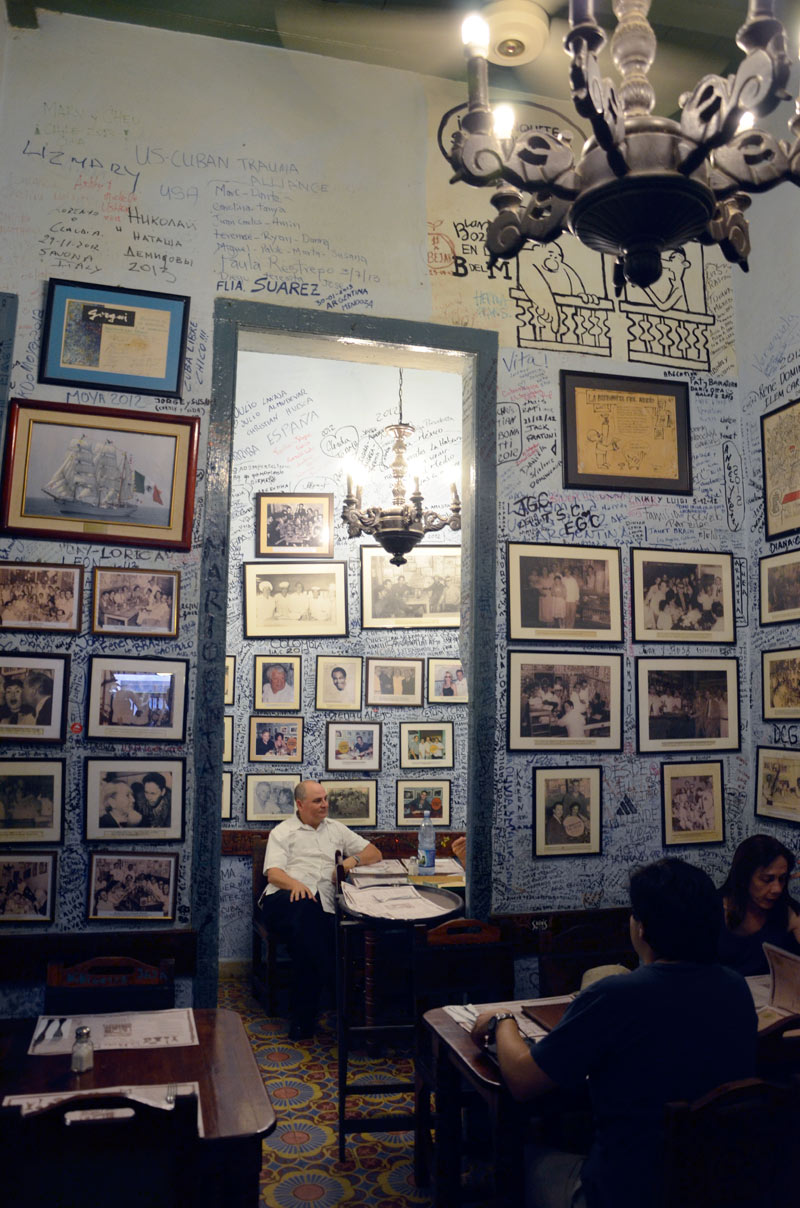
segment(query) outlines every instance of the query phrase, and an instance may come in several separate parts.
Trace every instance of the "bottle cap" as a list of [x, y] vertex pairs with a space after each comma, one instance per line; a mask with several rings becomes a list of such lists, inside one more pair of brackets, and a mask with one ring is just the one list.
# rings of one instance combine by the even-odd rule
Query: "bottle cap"
[[89, 1027], [85, 1025], [80, 1025], [76, 1027], [75, 1034], [75, 1040], [87, 1040], [91, 1037], [91, 1032]]

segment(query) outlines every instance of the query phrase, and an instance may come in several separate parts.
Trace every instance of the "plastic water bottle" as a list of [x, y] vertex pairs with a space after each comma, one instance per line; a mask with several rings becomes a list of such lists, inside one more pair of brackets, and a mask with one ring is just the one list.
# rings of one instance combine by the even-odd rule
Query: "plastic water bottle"
[[418, 875], [423, 876], [435, 874], [435, 831], [430, 819], [430, 811], [425, 809], [422, 824], [419, 829], [418, 846]]

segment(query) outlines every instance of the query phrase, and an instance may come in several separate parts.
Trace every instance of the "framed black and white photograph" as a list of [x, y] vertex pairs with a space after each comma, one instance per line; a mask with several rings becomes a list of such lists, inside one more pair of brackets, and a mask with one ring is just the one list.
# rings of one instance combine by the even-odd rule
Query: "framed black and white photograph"
[[299, 774], [257, 774], [246, 775], [246, 821], [256, 822], [280, 821], [293, 816], [295, 812], [294, 790], [301, 778]]
[[232, 816], [232, 772], [223, 772], [221, 786], [221, 803], [220, 816], [222, 820], [230, 820]]
[[638, 642], [703, 643], [733, 643], [735, 639], [735, 614], [732, 555], [727, 553], [648, 549], [631, 549], [631, 575], [633, 606], [634, 640]]
[[234, 737], [234, 719], [232, 715], [223, 715], [223, 744], [222, 763], [233, 763]]
[[424, 674], [424, 658], [402, 658], [366, 657], [366, 704], [393, 707], [421, 706], [423, 702]]
[[375, 826], [377, 814], [377, 781], [373, 779], [341, 779], [333, 780], [323, 778], [320, 782], [325, 790], [329, 804], [329, 816], [350, 827], [361, 826]]
[[400, 722], [400, 741], [399, 764], [401, 768], [419, 769], [424, 768], [449, 769], [454, 767], [454, 722], [441, 721], [437, 722]]
[[249, 760], [255, 762], [298, 763], [302, 761], [303, 743], [303, 717], [269, 717], [259, 716], [250, 718], [249, 739]]
[[635, 677], [637, 696], [637, 745], [639, 752], [702, 751], [738, 750], [740, 745], [739, 719], [738, 660], [734, 658], [688, 658], [674, 656], [662, 658], [637, 657]]
[[458, 628], [461, 618], [461, 547], [431, 544], [418, 546], [407, 554], [405, 563], [400, 566], [393, 565], [388, 554], [377, 545], [361, 545], [362, 629], [398, 628]]
[[63, 814], [65, 759], [28, 760], [24, 759], [0, 760], [0, 844], [61, 843], [63, 836]]
[[299, 710], [301, 699], [301, 656], [282, 656], [276, 657], [256, 655], [254, 662], [254, 710]]
[[620, 655], [578, 654], [559, 652], [542, 652], [538, 651], [510, 651], [508, 659], [508, 699], [509, 749], [514, 750], [620, 750], [622, 743], [622, 659]]
[[724, 782], [722, 761], [661, 763], [662, 805], [662, 837], [665, 846], [722, 844], [725, 838], [724, 811]]
[[431, 775], [424, 779], [397, 779], [396, 784], [396, 826], [401, 827], [419, 827], [427, 810], [430, 815], [430, 820], [435, 825], [446, 826], [450, 824], [450, 807], [451, 781]]
[[18, 652], [2, 652], [0, 659], [0, 741], [16, 744], [25, 742], [48, 743], [63, 742], [65, 736], [66, 704], [68, 696], [70, 657], [62, 654], [34, 655]]
[[381, 771], [381, 761], [382, 722], [347, 721], [327, 722], [326, 733], [326, 769], [331, 772], [354, 771]]
[[225, 658], [225, 671], [223, 705], [227, 706], [233, 706], [235, 702], [236, 655], [227, 655]]
[[92, 633], [133, 637], [175, 638], [178, 632], [180, 573], [175, 571], [130, 570], [95, 568], [92, 615]]
[[90, 671], [87, 737], [91, 739], [112, 739], [144, 742], [185, 740], [186, 725], [188, 659], [170, 659], [153, 656], [134, 658], [119, 656], [90, 657]]
[[317, 710], [342, 711], [360, 711], [362, 696], [362, 656], [318, 655], [316, 661], [316, 706]]
[[4, 854], [0, 863], [0, 923], [32, 923], [53, 922], [55, 915], [55, 892], [57, 861], [57, 852], [31, 852], [20, 856]]
[[622, 640], [620, 549], [571, 545], [508, 542], [507, 546], [508, 634], [510, 640], [528, 640], [598, 642], [618, 642]]
[[767, 540], [772, 541], [800, 531], [800, 460], [797, 456], [797, 450], [800, 446], [800, 400], [792, 400], [769, 413], [761, 416], [762, 461], [765, 531]]
[[759, 558], [760, 608], [760, 624], [764, 626], [787, 623], [800, 620], [800, 550], [794, 550], [787, 553]]
[[185, 788], [185, 758], [160, 759], [146, 756], [126, 759], [88, 758], [85, 762], [85, 798], [86, 840], [138, 842], [180, 840], [184, 838]]
[[343, 561], [281, 563], [273, 561], [244, 563], [244, 637], [249, 638], [277, 638], [296, 639], [309, 637], [348, 636], [347, 563]]
[[757, 750], [755, 816], [785, 821], [800, 825], [800, 750], [792, 750], [759, 746]]
[[76, 633], [80, 632], [83, 590], [83, 567], [76, 565], [6, 562], [0, 564], [0, 629], [8, 631]]
[[533, 853], [536, 857], [593, 855], [601, 853], [602, 825], [602, 769], [598, 766], [554, 767], [533, 769]]
[[762, 710], [764, 720], [791, 720], [800, 718], [800, 647], [762, 652]]
[[256, 498], [256, 556], [262, 558], [333, 558], [333, 494], [317, 493], [290, 494], [286, 493], [257, 493]]
[[460, 658], [428, 657], [428, 704], [466, 704], [468, 700], [468, 688], [466, 676]]
[[146, 854], [129, 852], [92, 852], [90, 856], [88, 920], [153, 921], [173, 921], [175, 917], [175, 905], [178, 871], [178, 853], [160, 853]]

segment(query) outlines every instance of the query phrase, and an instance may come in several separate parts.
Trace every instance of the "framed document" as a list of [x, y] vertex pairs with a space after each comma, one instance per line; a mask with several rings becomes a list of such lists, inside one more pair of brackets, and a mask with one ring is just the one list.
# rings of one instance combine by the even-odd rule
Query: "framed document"
[[800, 531], [800, 463], [796, 451], [800, 443], [800, 399], [790, 402], [761, 418], [762, 458], [765, 525], [765, 537], [771, 541]]

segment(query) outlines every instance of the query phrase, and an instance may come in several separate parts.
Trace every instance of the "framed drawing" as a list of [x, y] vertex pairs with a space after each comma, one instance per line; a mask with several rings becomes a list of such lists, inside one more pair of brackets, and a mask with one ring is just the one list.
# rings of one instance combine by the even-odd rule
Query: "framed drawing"
[[450, 658], [428, 657], [428, 704], [464, 704], [468, 702], [468, 686], [460, 658]]
[[757, 752], [755, 807], [755, 815], [800, 824], [800, 751], [758, 746]]
[[102, 544], [127, 545], [190, 550], [200, 419], [192, 417], [13, 399], [9, 407], [3, 472], [2, 523], [5, 532], [51, 540], [68, 539]]
[[539, 857], [592, 855], [601, 853], [602, 819], [602, 769], [598, 766], [557, 766], [533, 769], [533, 855]]
[[675, 656], [662, 658], [637, 657], [635, 676], [637, 699], [637, 747], [640, 753], [660, 751], [713, 751], [738, 750], [740, 745], [739, 724], [738, 659], [732, 658], [686, 658]]
[[723, 844], [725, 837], [724, 814], [724, 782], [722, 761], [663, 763], [661, 767], [662, 802], [662, 833], [664, 846]]
[[254, 710], [296, 710], [300, 709], [301, 693], [301, 656], [282, 656], [275, 658], [268, 656], [255, 656], [254, 679]]
[[232, 772], [223, 772], [221, 786], [221, 805], [220, 816], [222, 820], [230, 820], [232, 816]]
[[800, 620], [800, 549], [783, 554], [759, 558], [760, 610], [760, 624], [763, 626], [786, 623]]
[[349, 722], [327, 722], [326, 753], [326, 769], [333, 772], [348, 771], [381, 771], [381, 761], [382, 722]]
[[234, 729], [233, 725], [234, 719], [232, 715], [223, 715], [223, 744], [222, 763], [233, 763]]
[[0, 863], [0, 923], [32, 923], [53, 922], [55, 915], [55, 889], [57, 856], [55, 852], [31, 852], [20, 856], [4, 854]]
[[85, 836], [87, 840], [142, 842], [180, 840], [184, 838], [185, 772], [185, 758], [161, 759], [146, 757], [120, 759], [90, 758], [85, 761]]
[[366, 705], [399, 706], [422, 706], [423, 700], [424, 658], [395, 658], [367, 657], [366, 662]]
[[622, 657], [618, 655], [547, 653], [536, 651], [510, 651], [508, 665], [508, 701], [509, 749], [566, 751], [587, 750], [620, 750], [622, 743]]
[[255, 544], [256, 556], [262, 558], [333, 558], [333, 494], [317, 493], [292, 494], [282, 493], [257, 493], [256, 498], [256, 535]]
[[361, 545], [362, 629], [405, 628], [457, 628], [461, 622], [461, 547], [431, 544], [418, 546], [407, 554], [405, 564], [399, 567], [392, 564], [389, 555], [377, 545]]
[[124, 635], [130, 637], [175, 638], [178, 633], [180, 582], [180, 571], [164, 571], [108, 569], [95, 568], [92, 617], [92, 632], [96, 634]]
[[298, 763], [302, 761], [303, 736], [303, 717], [268, 717], [250, 717], [249, 760], [255, 762], [267, 762]]
[[560, 370], [564, 487], [690, 495], [692, 491], [689, 406], [689, 389], [686, 383], [672, 380], [646, 379]]
[[0, 844], [61, 843], [63, 836], [63, 815], [65, 759], [28, 760], [27, 759], [0, 760]]
[[48, 284], [39, 372], [39, 382], [171, 397], [180, 397], [190, 299], [185, 296], [51, 279]]
[[789, 648], [762, 652], [762, 713], [764, 720], [788, 720], [800, 718], [800, 648]]
[[236, 655], [227, 655], [225, 658], [225, 674], [223, 704], [226, 706], [233, 706], [235, 702], [235, 685]]
[[89, 657], [90, 669], [87, 738], [144, 742], [179, 742], [185, 739], [186, 726], [188, 659], [170, 659], [153, 656], [134, 658], [119, 656]]
[[507, 547], [508, 635], [510, 640], [529, 640], [599, 642], [620, 642], [623, 636], [622, 626], [620, 550], [611, 548], [508, 542]]
[[761, 418], [762, 464], [766, 539], [773, 540], [800, 531], [800, 465], [795, 452], [800, 444], [800, 400], [793, 400]]
[[73, 565], [6, 562], [0, 564], [0, 629], [7, 631], [79, 633], [81, 626], [84, 567]]
[[454, 722], [400, 722], [400, 748], [399, 767], [404, 768], [418, 769], [423, 768], [449, 769], [454, 767]]
[[727, 553], [650, 549], [631, 549], [631, 575], [633, 606], [634, 640], [638, 642], [703, 643], [733, 643], [735, 639], [735, 614], [732, 555]]
[[92, 852], [90, 856], [88, 911], [88, 920], [161, 921], [174, 921], [178, 866], [178, 853], [143, 854], [136, 852]]
[[298, 638], [328, 636], [348, 636], [347, 601], [347, 563], [343, 561], [319, 562], [298, 562], [289, 565], [272, 562], [244, 563], [244, 637], [249, 638]]
[[15, 744], [24, 742], [51, 743], [63, 742], [65, 735], [66, 707], [68, 695], [70, 657], [62, 654], [35, 655], [13, 652], [2, 652], [0, 656], [0, 693], [3, 699], [0, 705], [0, 741]]
[[321, 710], [334, 710], [355, 711], [361, 709], [362, 687], [362, 658], [358, 656], [318, 655], [316, 662], [316, 709]]
[[327, 794], [329, 805], [329, 816], [342, 822], [348, 826], [372, 826], [376, 825], [377, 801], [377, 781], [368, 779], [348, 780], [336, 780], [324, 779], [320, 781]]
[[294, 790], [301, 778], [299, 774], [278, 775], [274, 774], [247, 774], [246, 779], [246, 820], [256, 822], [281, 821], [295, 814]]
[[432, 775], [427, 779], [398, 779], [396, 783], [396, 826], [401, 827], [418, 827], [427, 809], [430, 813], [430, 817], [433, 825], [450, 825], [450, 797], [451, 783], [449, 779], [442, 779]]

